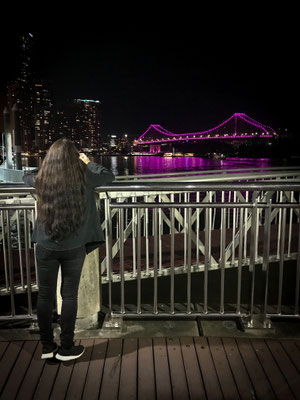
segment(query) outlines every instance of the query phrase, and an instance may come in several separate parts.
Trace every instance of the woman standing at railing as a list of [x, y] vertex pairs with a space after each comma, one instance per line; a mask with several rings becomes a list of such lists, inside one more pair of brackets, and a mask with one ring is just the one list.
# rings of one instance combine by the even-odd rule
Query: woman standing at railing
[[[36, 254], [39, 282], [39, 292], [37, 306], [37, 314], [41, 341], [43, 346], [42, 359], [54, 357], [65, 362], [79, 357], [84, 353], [84, 346], [74, 346], [74, 333], [77, 310], [78, 289], [82, 268], [86, 254], [95, 249], [105, 239], [100, 224], [100, 220], [96, 206], [94, 188], [113, 181], [115, 177], [112, 173], [102, 166], [90, 161], [88, 157], [78, 151], [73, 143], [69, 139], [63, 138], [58, 140], [50, 147], [39, 171], [24, 174], [23, 180], [25, 184], [36, 188], [37, 202], [37, 219], [32, 236], [32, 241], [37, 243]], [[62, 298], [60, 348], [54, 342], [52, 322], [53, 305], [56, 293], [57, 281], [59, 266], [61, 266], [62, 279], [61, 290]]]

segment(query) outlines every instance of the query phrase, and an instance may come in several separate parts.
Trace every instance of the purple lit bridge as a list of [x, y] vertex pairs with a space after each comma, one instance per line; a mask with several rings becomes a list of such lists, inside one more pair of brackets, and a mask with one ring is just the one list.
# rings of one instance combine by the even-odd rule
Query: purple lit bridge
[[277, 137], [276, 132], [270, 127], [256, 121], [243, 113], [235, 113], [229, 118], [215, 127], [204, 131], [191, 133], [174, 133], [167, 130], [159, 125], [153, 124], [133, 143], [136, 146], [150, 145], [150, 153], [156, 153], [160, 152], [160, 145], [162, 144], [178, 142], [183, 142], [212, 139], [220, 139], [230, 141], [240, 140], [242, 139], [247, 140], [273, 138]]

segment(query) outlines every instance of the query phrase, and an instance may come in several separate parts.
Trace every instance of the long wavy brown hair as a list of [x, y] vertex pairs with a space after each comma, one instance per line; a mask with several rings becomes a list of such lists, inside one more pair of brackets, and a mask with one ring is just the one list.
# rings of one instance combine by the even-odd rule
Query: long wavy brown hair
[[85, 197], [85, 173], [84, 169], [85, 165], [79, 158], [79, 152], [73, 143], [68, 138], [62, 138], [53, 143], [49, 149], [42, 163], [42, 165], [36, 177], [37, 211], [37, 221], [43, 224], [46, 232], [53, 240], [61, 240], [73, 233], [80, 227], [83, 221], [86, 202]]

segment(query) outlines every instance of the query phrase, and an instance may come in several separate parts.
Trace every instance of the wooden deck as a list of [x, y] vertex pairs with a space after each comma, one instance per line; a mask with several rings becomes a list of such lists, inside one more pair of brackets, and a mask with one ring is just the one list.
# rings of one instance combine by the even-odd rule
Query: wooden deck
[[37, 340], [23, 341], [0, 342], [0, 400], [15, 399], [95, 399], [107, 400], [119, 399], [123, 400], [138, 399], [176, 399], [180, 400], [191, 399], [251, 399], [300, 399], [300, 340], [287, 340], [203, 337], [178, 337], [172, 338], [159, 337], [151, 338], [144, 338], [86, 339], [80, 341], [86, 348], [86, 352], [80, 359], [66, 363], [50, 363], [40, 359], [41, 345]]

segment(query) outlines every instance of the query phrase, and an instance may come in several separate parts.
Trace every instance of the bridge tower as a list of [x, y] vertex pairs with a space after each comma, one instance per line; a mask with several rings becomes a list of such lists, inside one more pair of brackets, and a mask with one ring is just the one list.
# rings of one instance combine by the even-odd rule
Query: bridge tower
[[159, 153], [161, 152], [161, 148], [160, 144], [151, 144], [150, 147], [150, 153]]

